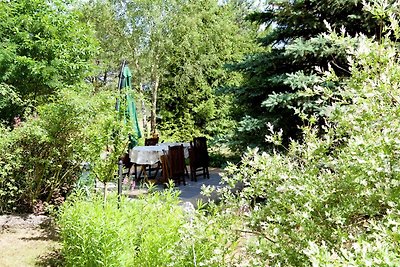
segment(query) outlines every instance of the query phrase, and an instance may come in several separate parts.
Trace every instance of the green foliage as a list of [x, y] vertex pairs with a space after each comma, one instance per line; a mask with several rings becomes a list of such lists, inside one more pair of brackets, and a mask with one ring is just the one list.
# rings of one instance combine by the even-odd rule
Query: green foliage
[[240, 8], [232, 4], [220, 5], [215, 1], [206, 0], [202, 1], [181, 3], [171, 26], [172, 38], [167, 48], [168, 56], [164, 62], [166, 72], [161, 79], [160, 90], [159, 113], [161, 117], [160, 131], [164, 131], [181, 133], [188, 138], [201, 134], [213, 136], [226, 135], [233, 126], [229, 115], [232, 99], [230, 95], [219, 91], [222, 85], [238, 83], [238, 74], [228, 74], [225, 65], [242, 59], [245, 53], [255, 49], [255, 45], [252, 40], [255, 36], [248, 24], [238, 22], [241, 20]]
[[[22, 192], [19, 186], [19, 180], [15, 177], [18, 172], [14, 170], [21, 169], [22, 159], [19, 155], [20, 150], [13, 150], [13, 136], [10, 135], [10, 131], [4, 127], [0, 127], [0, 147], [3, 152], [0, 158], [1, 169], [0, 170], [0, 214], [7, 210], [12, 211], [15, 207], [17, 201], [18, 203], [18, 196], [20, 196]], [[6, 153], [11, 150], [14, 153]], [[14, 176], [11, 178], [10, 176]]]
[[[115, 179], [118, 174], [118, 159], [128, 150], [129, 134], [133, 138], [137, 139], [136, 134], [133, 129], [128, 126], [133, 124], [127, 124], [124, 109], [122, 106], [120, 112], [112, 112], [104, 113], [102, 117], [101, 116], [94, 127], [96, 128], [88, 129], [89, 141], [86, 148], [87, 158], [90, 158], [91, 169], [96, 179], [104, 183], [104, 201], [106, 201], [107, 195], [107, 183]], [[119, 97], [123, 96], [125, 94], [120, 94]]]
[[13, 106], [14, 110], [13, 114], [17, 115], [18, 114], [22, 114], [23, 110], [20, 108], [15, 108], [24, 106], [24, 102], [13, 88], [13, 87], [8, 85], [4, 83], [0, 83], [0, 118], [11, 118], [10, 110]]
[[209, 0], [190, 2], [182, 0], [158, 1], [140, 0], [121, 3], [117, 1], [89, 1], [81, 6], [82, 13], [81, 20], [93, 25], [102, 48], [98, 62], [102, 70], [101, 79], [109, 76], [108, 71], [116, 72], [121, 59], [127, 59], [132, 66], [133, 86], [140, 95], [142, 116], [148, 116], [151, 109], [151, 117], [157, 116], [157, 130], [172, 140], [188, 140], [198, 135], [223, 136], [229, 134], [234, 125], [230, 116], [232, 96], [219, 90], [222, 85], [238, 83], [239, 75], [227, 73], [225, 65], [242, 59], [245, 53], [256, 49], [254, 28], [243, 19], [248, 12], [239, 1], [234, 1], [221, 5], [215, 0]]
[[124, 23], [123, 17], [118, 15], [118, 7], [113, 4], [114, 1], [85, 1], [80, 3], [78, 2], [77, 9], [79, 12], [79, 20], [85, 24], [90, 25], [93, 29], [95, 37], [99, 44], [99, 51], [96, 57], [96, 73], [99, 77], [93, 77], [92, 80], [96, 87], [104, 86], [110, 78], [110, 71], [119, 71], [122, 60], [131, 58], [134, 51], [131, 47], [136, 47], [136, 44], [132, 43], [132, 40], [128, 39], [129, 36]]
[[[24, 100], [35, 100], [38, 104], [47, 102], [46, 97], [66, 85], [70, 85], [81, 81], [88, 73], [92, 65], [88, 63], [93, 57], [97, 47], [91, 31], [87, 26], [78, 22], [77, 14], [61, 1], [29, 0], [19, 1], [0, 1], [0, 16], [1, 20], [0, 27], [0, 82], [12, 86], [13, 90], [18, 97]], [[15, 115], [21, 112], [24, 103], [12, 102], [6, 106], [2, 106], [0, 111], [2, 116], [0, 119], [10, 120]]]
[[178, 205], [179, 198], [176, 191], [169, 189], [162, 192], [156, 192], [142, 198], [131, 200], [122, 197], [119, 203], [115, 194], [105, 205], [100, 197], [93, 196], [88, 199], [79, 197], [70, 198], [61, 209], [58, 221], [63, 245], [63, 255], [65, 259], [66, 266], [189, 266], [195, 265], [202, 266], [226, 266], [224, 256], [229, 249], [223, 245], [232, 238], [222, 231], [222, 227], [226, 227], [229, 222], [207, 217], [193, 209], [184, 209]]
[[[168, 121], [168, 123], [164, 122], [160, 128], [162, 129], [162, 139], [169, 141], [186, 141], [188, 142], [192, 140], [194, 136], [198, 136], [202, 135], [200, 130], [195, 127], [193, 117], [190, 113], [181, 114], [184, 116], [174, 120], [174, 114], [168, 114], [167, 112], [163, 113], [165, 116], [165, 121]], [[179, 128], [179, 130], [176, 129]]]
[[110, 136], [108, 128], [110, 121], [117, 121], [117, 115], [114, 108], [115, 96], [107, 91], [93, 95], [90, 87], [83, 85], [63, 89], [47, 104], [39, 106], [35, 115], [29, 117], [20, 125], [12, 130], [2, 127], [1, 132], [0, 144], [1, 148], [0, 163], [2, 171], [0, 175], [0, 191], [2, 195], [0, 202], [0, 213], [8, 212], [14, 209], [43, 211], [44, 205], [51, 204], [59, 205], [74, 185], [81, 172], [81, 163], [90, 162], [94, 164], [99, 160], [101, 153], [108, 144], [105, 140]]
[[163, 260], [168, 263], [168, 252], [179, 238], [178, 229], [183, 223], [183, 211], [176, 206], [177, 197], [170, 194], [160, 198], [165, 202], [158, 202], [156, 197], [152, 197], [135, 201], [128, 201], [125, 197], [121, 199], [120, 208], [118, 208], [116, 198], [112, 198], [105, 206], [101, 198], [94, 196], [90, 200], [78, 199], [69, 201], [64, 205], [59, 218], [59, 224], [61, 228], [61, 235], [63, 242], [63, 253], [67, 266], [160, 266]]
[[272, 123], [275, 127], [283, 130], [283, 138], [287, 145], [290, 138], [301, 139], [301, 131], [299, 127], [307, 123], [299, 116], [299, 112], [316, 115], [318, 121], [322, 126], [325, 116], [320, 110], [336, 99], [330, 99], [327, 103], [322, 101], [319, 94], [304, 94], [303, 89], [308, 86], [319, 85], [335, 91], [336, 83], [330, 84], [320, 83], [320, 70], [324, 71], [333, 68], [339, 77], [344, 79], [349, 76], [349, 66], [346, 59], [346, 43], [333, 42], [321, 34], [329, 28], [339, 32], [343, 27], [351, 37], [360, 32], [370, 37], [375, 36], [379, 38], [380, 27], [389, 21], [374, 17], [370, 13], [363, 9], [362, 1], [345, 0], [317, 1], [311, 1], [269, 1], [264, 12], [251, 14], [250, 19], [259, 23], [266, 27], [266, 35], [259, 40], [266, 50], [251, 56], [232, 68], [244, 75], [244, 81], [240, 86], [232, 87], [230, 91], [234, 94], [238, 108], [235, 117], [238, 122], [237, 134], [233, 136], [233, 144], [242, 149], [258, 146], [264, 150], [270, 147], [264, 138], [264, 134], [268, 132], [268, 123]]
[[[256, 150], [249, 151], [244, 155], [240, 166], [234, 165], [228, 167], [224, 180], [230, 186], [223, 190], [228, 206], [235, 202], [239, 207], [249, 209], [242, 217], [247, 227], [257, 234], [250, 242], [245, 255], [251, 259], [254, 266], [276, 265], [287, 266], [394, 266], [399, 265], [398, 232], [400, 203], [398, 196], [400, 192], [399, 118], [400, 72], [399, 50], [397, 44], [391, 41], [392, 36], [398, 37], [400, 32], [395, 22], [392, 27], [384, 30], [389, 34], [376, 42], [362, 35], [352, 39], [349, 35], [332, 33], [324, 37], [331, 42], [348, 43], [349, 67], [352, 74], [345, 83], [335, 89], [341, 97], [326, 109], [328, 116], [322, 133], [311, 117], [304, 116], [311, 125], [303, 128], [303, 142], [292, 141], [285, 154], [275, 151], [271, 153], [260, 153]], [[332, 92], [320, 86], [305, 88], [303, 92], [310, 90], [321, 95], [321, 99], [329, 99]], [[325, 82], [330, 83], [339, 79], [332, 69], [321, 74]], [[272, 133], [266, 140], [278, 144], [282, 138], [282, 132]], [[389, 13], [391, 19], [396, 22], [399, 14]], [[242, 186], [240, 191], [230, 190]]]

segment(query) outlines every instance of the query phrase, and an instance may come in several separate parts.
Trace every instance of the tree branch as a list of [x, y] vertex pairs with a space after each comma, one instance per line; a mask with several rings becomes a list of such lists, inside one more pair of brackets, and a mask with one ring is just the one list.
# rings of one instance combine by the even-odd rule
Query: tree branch
[[266, 239], [274, 243], [276, 243], [276, 241], [271, 238], [264, 233], [259, 231], [243, 230], [239, 229], [235, 229], [235, 231], [243, 233], [248, 233], [256, 235], [262, 236]]

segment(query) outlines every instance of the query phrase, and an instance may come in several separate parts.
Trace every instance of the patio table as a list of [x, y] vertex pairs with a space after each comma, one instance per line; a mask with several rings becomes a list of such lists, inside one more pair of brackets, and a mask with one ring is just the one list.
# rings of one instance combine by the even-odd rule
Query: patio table
[[[160, 157], [168, 153], [168, 146], [184, 145], [184, 152], [185, 158], [189, 158], [189, 152], [190, 143], [185, 143], [177, 142], [175, 143], [160, 143], [154, 146], [136, 146], [129, 150], [129, 157], [131, 162], [135, 164], [135, 176], [136, 174], [136, 169], [137, 165], [141, 165], [142, 173], [146, 167], [154, 164], [158, 164], [160, 161]], [[145, 171], [144, 173], [146, 177], [147, 176]]]
[[168, 152], [168, 147], [171, 146], [179, 145], [183, 144], [184, 150], [185, 158], [188, 158], [189, 154], [188, 152], [190, 145], [189, 143], [182, 143], [176, 142], [178, 143], [161, 143], [157, 145], [153, 146], [137, 146], [129, 150], [129, 155], [131, 162], [140, 165], [151, 165], [156, 163], [160, 161], [161, 156]]

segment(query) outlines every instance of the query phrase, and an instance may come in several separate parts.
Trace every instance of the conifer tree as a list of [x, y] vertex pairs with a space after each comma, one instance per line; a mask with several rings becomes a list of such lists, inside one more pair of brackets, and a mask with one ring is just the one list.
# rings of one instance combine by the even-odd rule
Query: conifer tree
[[[234, 94], [239, 107], [236, 111], [235, 117], [239, 122], [236, 138], [241, 146], [258, 146], [266, 148], [267, 144], [264, 139], [269, 123], [275, 127], [283, 130], [283, 137], [287, 141], [291, 138], [298, 138], [300, 132], [298, 127], [304, 123], [299, 113], [314, 114], [323, 123], [323, 104], [319, 96], [298, 94], [298, 90], [318, 81], [318, 75], [316, 70], [327, 69], [330, 65], [342, 78], [350, 75], [346, 61], [344, 52], [340, 45], [332, 43], [324, 37], [323, 33], [327, 31], [329, 27], [333, 30], [338, 31], [345, 29], [350, 36], [360, 33], [378, 38], [384, 21], [375, 19], [372, 15], [364, 10], [362, 1], [354, 0], [298, 0], [290, 1], [274, 0], [268, 2], [265, 11], [253, 14], [248, 18], [267, 28], [265, 37], [259, 40], [266, 50], [248, 57], [245, 61], [232, 67], [240, 72], [244, 75], [244, 81], [239, 88], [229, 88]], [[332, 86], [325, 83], [323, 86]]]

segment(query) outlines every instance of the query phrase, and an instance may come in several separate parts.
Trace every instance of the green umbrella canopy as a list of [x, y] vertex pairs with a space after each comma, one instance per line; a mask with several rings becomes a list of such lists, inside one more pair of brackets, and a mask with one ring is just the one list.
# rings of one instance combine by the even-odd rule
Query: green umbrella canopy
[[[125, 107], [123, 117], [125, 123], [129, 124], [132, 128], [133, 132], [129, 137], [130, 141], [129, 148], [131, 148], [137, 145], [137, 140], [142, 137], [138, 122], [135, 101], [131, 85], [132, 75], [130, 70], [128, 66], [124, 63], [123, 63], [120, 74], [119, 79], [119, 86], [120, 94], [125, 91], [125, 93], [122, 99], [121, 104]], [[117, 105], [117, 110], [120, 111], [120, 105], [118, 100]]]

